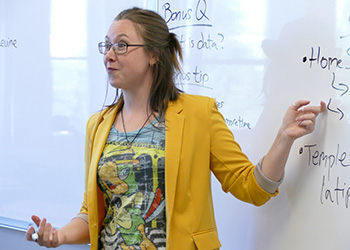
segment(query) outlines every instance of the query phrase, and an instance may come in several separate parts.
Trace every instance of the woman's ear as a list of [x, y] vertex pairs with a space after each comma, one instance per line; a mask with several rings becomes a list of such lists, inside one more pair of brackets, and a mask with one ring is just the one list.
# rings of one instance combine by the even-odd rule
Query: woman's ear
[[151, 66], [153, 67], [157, 62], [159, 58], [158, 54], [155, 52], [151, 52], [150, 55], [150, 66]]

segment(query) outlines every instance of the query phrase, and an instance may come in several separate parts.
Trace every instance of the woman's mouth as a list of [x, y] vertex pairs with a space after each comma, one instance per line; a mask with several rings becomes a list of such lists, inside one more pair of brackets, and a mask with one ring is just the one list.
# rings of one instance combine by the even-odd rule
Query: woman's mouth
[[114, 72], [118, 70], [116, 68], [108, 67], [107, 70], [108, 73], [113, 73]]

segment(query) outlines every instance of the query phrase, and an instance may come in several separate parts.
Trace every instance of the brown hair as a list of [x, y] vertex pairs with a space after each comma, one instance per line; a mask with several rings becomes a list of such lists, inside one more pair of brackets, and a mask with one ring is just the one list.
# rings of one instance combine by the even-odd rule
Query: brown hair
[[[139, 34], [144, 40], [145, 48], [147, 51], [156, 55], [157, 61], [153, 68], [153, 79], [154, 77], [149, 96], [149, 102], [152, 112], [158, 112], [160, 116], [160, 120], [164, 119], [165, 111], [169, 101], [173, 101], [177, 99], [180, 92], [183, 92], [177, 88], [174, 81], [174, 75], [176, 71], [180, 72], [181, 70], [180, 64], [178, 58], [182, 61], [182, 50], [179, 42], [174, 33], [170, 33], [167, 25], [164, 19], [157, 13], [153, 11], [134, 7], [134, 8], [123, 10], [113, 21], [125, 20], [126, 19], [135, 23], [136, 29]], [[118, 96], [118, 91], [115, 99], [121, 101], [120, 110], [122, 109], [123, 105], [122, 95]]]

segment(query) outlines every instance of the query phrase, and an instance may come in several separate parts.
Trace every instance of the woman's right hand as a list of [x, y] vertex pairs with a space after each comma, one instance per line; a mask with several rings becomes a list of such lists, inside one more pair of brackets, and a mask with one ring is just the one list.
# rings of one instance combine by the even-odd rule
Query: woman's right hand
[[[49, 223], [48, 224], [45, 218], [41, 220], [38, 216], [34, 215], [32, 217], [33, 222], [37, 225], [38, 229], [37, 233], [39, 237], [36, 242], [41, 246], [44, 246], [50, 248], [58, 247], [58, 246], [62, 245], [65, 240], [65, 235], [60, 231], [55, 228]], [[27, 231], [26, 234], [26, 239], [29, 241], [35, 241], [32, 239], [32, 235], [34, 232], [34, 227], [30, 226]]]

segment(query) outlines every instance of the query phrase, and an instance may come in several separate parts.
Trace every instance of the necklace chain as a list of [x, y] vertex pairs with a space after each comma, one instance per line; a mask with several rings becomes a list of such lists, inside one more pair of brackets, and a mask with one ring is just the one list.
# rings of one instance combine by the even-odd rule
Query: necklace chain
[[127, 143], [127, 147], [130, 148], [131, 148], [132, 144], [139, 135], [141, 131], [145, 126], [147, 122], [150, 118], [152, 114], [152, 113], [149, 115], [145, 121], [142, 126], [138, 131], [136, 135], [132, 140], [131, 142], [129, 141], [125, 127], [124, 119], [123, 114], [123, 110], [121, 110], [122, 125], [123, 125], [124, 132]]

